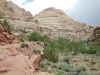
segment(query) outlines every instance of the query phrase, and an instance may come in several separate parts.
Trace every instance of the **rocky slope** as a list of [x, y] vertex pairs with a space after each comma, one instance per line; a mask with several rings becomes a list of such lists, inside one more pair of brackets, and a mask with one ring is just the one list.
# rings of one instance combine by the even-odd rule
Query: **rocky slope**
[[[32, 47], [32, 51], [38, 47], [39, 49], [39, 47], [38, 43], [37, 45], [33, 45], [37, 43], [31, 43], [27, 44], [32, 46], [28, 47], [28, 50], [25, 46], [25, 48], [21, 48], [21, 43], [12, 43], [14, 44], [3, 45], [5, 46], [0, 46], [0, 75], [40, 75], [43, 73], [41, 72], [37, 72], [39, 73], [35, 72], [36, 67], [37, 68], [38, 67], [41, 60], [41, 55], [37, 55], [33, 53], [32, 52], [30, 58], [29, 57], [29, 56], [25, 54], [26, 53], [24, 52], [20, 52], [24, 50], [26, 51], [27, 54], [29, 54], [30, 54], [28, 51], [29, 50], [31, 52], [30, 49], [31, 51], [30, 47], [31, 49]], [[45, 75], [49, 75], [46, 73], [42, 74]], [[42, 47], [40, 47], [41, 51], [42, 49]]]
[[5, 25], [4, 27], [4, 25], [0, 23], [0, 45], [10, 44], [18, 40], [17, 39], [17, 38], [12, 35], [7, 29]]
[[30, 13], [21, 8], [20, 8], [16, 5], [11, 2], [7, 2], [6, 0], [0, 0], [0, 8], [1, 12], [0, 10], [1, 19], [8, 19], [10, 23], [10, 24], [14, 26], [17, 34], [20, 35], [25, 34], [29, 32], [35, 31], [39, 31], [44, 34], [46, 34], [52, 38], [59, 37], [63, 37], [67, 39], [76, 40], [86, 40], [90, 35], [89, 26], [86, 24], [75, 21], [68, 16], [61, 10], [53, 8], [49, 8], [44, 10], [35, 16], [33, 18], [32, 15]]
[[[41, 55], [44, 49], [42, 46], [37, 43], [33, 42], [27, 42], [27, 46], [23, 47], [22, 46], [22, 42], [20, 40], [16, 40], [18, 39], [18, 38], [9, 32], [8, 31], [6, 27], [5, 28], [3, 24], [0, 24], [0, 32], [1, 30], [0, 35], [0, 75], [49, 75], [48, 73], [40, 72], [35, 72], [35, 68], [36, 70], [39, 66], [41, 59], [42, 61], [42, 57]], [[40, 50], [41, 53], [39, 54], [34, 53], [35, 50]], [[15, 39], [16, 37], [17, 39]]]
[[[0, 75], [49, 75], [48, 73], [40, 72], [35, 72], [35, 69], [39, 67], [39, 64], [42, 58], [41, 55], [38, 55], [34, 53], [34, 50], [41, 50], [39, 51], [43, 52], [43, 47], [40, 45], [34, 42], [35, 43], [29, 42], [27, 42], [27, 44], [28, 46], [23, 48], [21, 47], [22, 43], [17, 36], [16, 36], [11, 33], [16, 33], [20, 34], [20, 32], [23, 32], [25, 28], [24, 28], [25, 26], [28, 30], [29, 29], [31, 28], [33, 23], [32, 22], [33, 17], [32, 16], [30, 13], [25, 11], [24, 9], [20, 8], [16, 5], [11, 2], [7, 2], [7, 0], [0, 0]], [[14, 32], [9, 32], [6, 27], [3, 23], [3, 22], [6, 18], [9, 22], [9, 24], [13, 25], [15, 29]], [[32, 27], [35, 29], [37, 28]]]
[[78, 22], [72, 19], [68, 16], [61, 10], [53, 8], [50, 8], [46, 9], [38, 14], [34, 17], [34, 22], [41, 27], [44, 32], [42, 33], [47, 34], [50, 36], [57, 37], [65, 37], [66, 39], [79, 40], [86, 40], [88, 38], [89, 32], [89, 26], [87, 24]]
[[14, 28], [19, 35], [22, 34], [23, 30], [24, 32], [24, 29], [28, 28], [27, 29], [26, 31], [29, 32], [30, 32], [30, 28], [32, 31], [32, 27], [34, 23], [32, 22], [33, 20], [33, 18], [30, 12], [26, 11], [22, 8], [19, 7], [15, 4], [10, 1], [4, 0], [0, 0], [0, 21], [4, 21], [2, 20], [7, 19], [8, 20], [10, 24], [14, 26]]
[[5, 19], [9, 18], [7, 19], [18, 20], [23, 20], [21, 21], [25, 20], [23, 21], [29, 21], [32, 17], [32, 15], [28, 12], [23, 9], [24, 8], [20, 8], [16, 5], [10, 1], [4, 0], [0, 0], [0, 18], [7, 18]]

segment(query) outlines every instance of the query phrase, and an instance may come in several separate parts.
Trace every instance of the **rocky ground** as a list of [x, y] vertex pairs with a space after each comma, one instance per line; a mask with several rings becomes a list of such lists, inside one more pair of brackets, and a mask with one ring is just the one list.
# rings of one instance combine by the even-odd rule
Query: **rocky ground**
[[93, 55], [89, 54], [78, 54], [74, 55], [71, 53], [69, 53], [65, 56], [61, 56], [61, 60], [57, 63], [53, 63], [49, 61], [45, 60], [43, 60], [41, 64], [43, 68], [42, 69], [43, 72], [47, 72], [52, 73], [56, 75], [100, 75], [100, 59], [99, 61], [100, 56]]
[[47, 73], [39, 72], [35, 72], [35, 68], [36, 70], [39, 66], [39, 64], [42, 59], [42, 58], [41, 54], [35, 54], [34, 51], [35, 50], [40, 50], [41, 53], [42, 53], [44, 48], [40, 45], [35, 42], [27, 42], [27, 47], [26, 45], [23, 49], [22, 44], [22, 43], [19, 39], [19, 38], [11, 34], [3, 24], [0, 24], [0, 75], [50, 75]]

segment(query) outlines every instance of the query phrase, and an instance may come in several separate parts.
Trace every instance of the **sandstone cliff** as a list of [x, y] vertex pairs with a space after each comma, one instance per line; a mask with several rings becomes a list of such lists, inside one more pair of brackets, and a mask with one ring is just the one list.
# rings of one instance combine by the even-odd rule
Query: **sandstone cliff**
[[34, 22], [42, 28], [44, 34], [48, 34], [49, 36], [56, 37], [63, 37], [67, 39], [78, 40], [86, 40], [88, 38], [89, 32], [89, 26], [87, 24], [78, 22], [72, 19], [68, 16], [61, 10], [53, 8], [49, 8], [47, 9], [46, 9], [38, 14], [34, 17]]
[[4, 21], [6, 19], [9, 21], [10, 25], [13, 25], [15, 30], [17, 34], [18, 35], [24, 34], [23, 33], [25, 28], [27, 32], [29, 32], [33, 30], [32, 27], [34, 23], [31, 21], [33, 21], [33, 17], [31, 13], [27, 11], [26, 11], [22, 8], [19, 7], [15, 4], [10, 1], [4, 0], [0, 0], [0, 21]]
[[3, 18], [15, 20], [23, 20], [27, 21], [28, 20], [29, 21], [32, 17], [32, 15], [28, 12], [26, 11], [22, 8], [20, 8], [16, 5], [10, 1], [4, 0], [0, 0], [0, 18]]
[[58, 9], [52, 8], [48, 8], [44, 10], [38, 14], [33, 17], [30, 13], [21, 8], [20, 8], [16, 5], [11, 2], [7, 2], [6, 0], [0, 0], [0, 8], [1, 12], [0, 10], [1, 19], [8, 19], [11, 25], [13, 25], [15, 28], [16, 33], [15, 34], [17, 33], [19, 35], [26, 34], [33, 31], [39, 31], [42, 33], [40, 34], [45, 34], [49, 36], [51, 37], [49, 38], [63, 37], [67, 39], [76, 40], [86, 40], [90, 35], [89, 26], [87, 24], [78, 22], [72, 19], [64, 13], [64, 11]]

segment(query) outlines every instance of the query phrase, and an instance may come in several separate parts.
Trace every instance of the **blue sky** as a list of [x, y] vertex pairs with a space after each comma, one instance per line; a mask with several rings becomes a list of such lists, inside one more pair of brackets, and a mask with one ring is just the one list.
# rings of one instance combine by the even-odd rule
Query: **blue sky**
[[26, 0], [26, 1], [22, 3], [25, 5], [28, 3], [34, 1], [32, 0]]

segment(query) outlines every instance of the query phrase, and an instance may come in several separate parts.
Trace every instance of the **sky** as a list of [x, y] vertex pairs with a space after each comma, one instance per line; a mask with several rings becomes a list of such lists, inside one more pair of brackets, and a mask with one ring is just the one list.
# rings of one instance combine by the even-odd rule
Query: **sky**
[[87, 23], [90, 24], [100, 24], [100, 0], [78, 0], [78, 2], [76, 6], [74, 8], [70, 13], [69, 15], [74, 18], [78, 20], [78, 21], [82, 21]]
[[61, 9], [65, 11], [67, 10], [67, 12], [70, 12], [75, 5], [76, 5], [77, 1], [78, 0], [10, 0], [12, 1], [21, 7], [24, 8], [29, 11], [34, 15], [45, 9], [50, 7], [54, 7], [58, 9]]
[[10, 0], [13, 2], [23, 8], [25, 8], [25, 10], [29, 11], [34, 15], [40, 12], [45, 9], [50, 7], [54, 7], [58, 9], [64, 10], [66, 13], [67, 14], [74, 19], [78, 21], [84, 22], [88, 24], [100, 24], [100, 20], [98, 19], [100, 19], [99, 15], [100, 11], [100, 0]]

